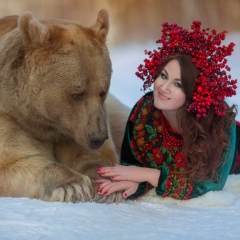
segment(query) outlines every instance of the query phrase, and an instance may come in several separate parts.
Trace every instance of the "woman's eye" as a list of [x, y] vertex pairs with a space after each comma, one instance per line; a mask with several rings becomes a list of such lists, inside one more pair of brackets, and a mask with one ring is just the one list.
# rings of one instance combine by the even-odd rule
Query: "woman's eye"
[[82, 100], [84, 96], [84, 93], [75, 93], [71, 95], [74, 100]]
[[166, 74], [162, 73], [160, 75], [162, 79], [167, 79], [167, 78]]
[[176, 87], [181, 88], [182, 88], [182, 84], [177, 82], [175, 84]]

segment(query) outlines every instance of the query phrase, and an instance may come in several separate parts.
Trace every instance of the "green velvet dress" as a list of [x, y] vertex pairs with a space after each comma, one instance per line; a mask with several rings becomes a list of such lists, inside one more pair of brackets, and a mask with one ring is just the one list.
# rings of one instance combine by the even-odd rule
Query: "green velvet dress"
[[[154, 107], [153, 102], [153, 92], [149, 92], [139, 100], [132, 110], [129, 117], [126, 128], [121, 153], [121, 164], [128, 166], [128, 165], [132, 165], [159, 169], [161, 172], [158, 185], [155, 189], [157, 195], [164, 197], [169, 197], [177, 199], [182, 199], [186, 200], [192, 198], [197, 197], [207, 192], [215, 190], [221, 190], [224, 186], [231, 169], [235, 155], [236, 135], [236, 124], [234, 123], [232, 127], [228, 132], [230, 139], [229, 147], [224, 151], [223, 160], [224, 163], [218, 174], [219, 176], [217, 181], [209, 181], [201, 182], [191, 181], [184, 172], [184, 168], [187, 163], [186, 157], [183, 151], [182, 140], [182, 136], [172, 128], [168, 122], [164, 117], [161, 110]], [[134, 199], [142, 195], [152, 188], [154, 187], [146, 182], [142, 182], [135, 193], [128, 198]]]

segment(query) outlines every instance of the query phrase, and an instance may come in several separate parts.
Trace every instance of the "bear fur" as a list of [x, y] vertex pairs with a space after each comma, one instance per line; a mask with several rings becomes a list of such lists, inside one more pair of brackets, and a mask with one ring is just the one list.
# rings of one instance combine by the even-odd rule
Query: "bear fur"
[[112, 140], [105, 106], [105, 102], [108, 92], [112, 70], [110, 57], [106, 44], [106, 39], [109, 27], [108, 13], [104, 10], [100, 10], [94, 26], [85, 28], [77, 23], [63, 20], [51, 19], [38, 20], [31, 12], [26, 12], [19, 16], [10, 16], [0, 19], [0, 139], [0, 197], [24, 197], [40, 199], [46, 201], [77, 202], [91, 201], [109, 203], [122, 201], [122, 193], [115, 193], [108, 196], [98, 194], [95, 180], [100, 177], [96, 171], [100, 166], [107, 166], [117, 163], [118, 157]]
[[110, 93], [109, 93], [106, 100], [106, 106], [108, 114], [108, 118], [111, 131], [112, 137], [116, 150], [117, 154], [120, 155], [123, 138], [124, 136], [125, 128], [131, 109], [120, 101], [115, 96]]

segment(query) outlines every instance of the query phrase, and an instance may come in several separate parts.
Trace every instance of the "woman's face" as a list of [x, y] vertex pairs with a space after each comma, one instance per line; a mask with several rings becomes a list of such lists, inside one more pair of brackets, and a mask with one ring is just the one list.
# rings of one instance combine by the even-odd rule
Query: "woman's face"
[[182, 107], [186, 100], [186, 96], [182, 89], [181, 78], [181, 71], [179, 63], [177, 60], [171, 60], [171, 61], [167, 63], [167, 64], [160, 73], [160, 74], [156, 79], [154, 83], [154, 106], [159, 109], [163, 110], [165, 112], [171, 111], [172, 112], [177, 112], [177, 110], [181, 107]]

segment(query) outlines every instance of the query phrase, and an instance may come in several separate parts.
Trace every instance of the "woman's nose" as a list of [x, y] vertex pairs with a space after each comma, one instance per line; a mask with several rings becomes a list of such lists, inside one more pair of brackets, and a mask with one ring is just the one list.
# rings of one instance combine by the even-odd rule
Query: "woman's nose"
[[163, 82], [160, 86], [160, 88], [163, 90], [161, 91], [168, 92], [170, 91], [169, 86], [170, 88], [169, 83], [170, 82], [167, 81]]

